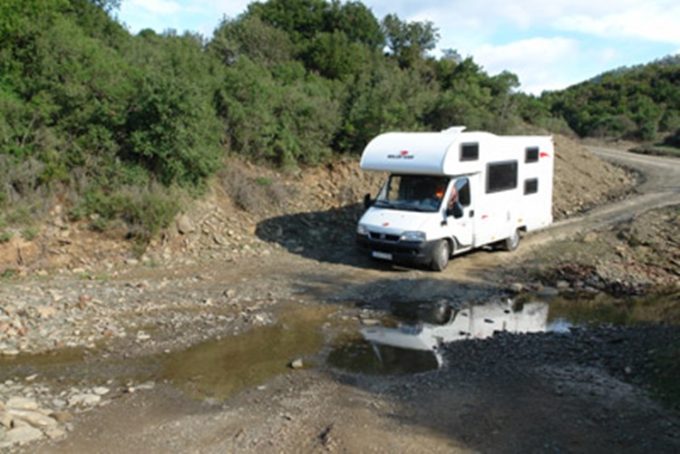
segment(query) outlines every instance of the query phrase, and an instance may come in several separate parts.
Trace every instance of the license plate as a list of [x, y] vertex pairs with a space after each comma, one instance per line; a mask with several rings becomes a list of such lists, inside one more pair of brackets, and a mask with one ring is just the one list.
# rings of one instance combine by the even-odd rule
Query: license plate
[[381, 252], [377, 251], [372, 251], [372, 256], [375, 258], [387, 260], [391, 260], [393, 259], [392, 254], [388, 253]]

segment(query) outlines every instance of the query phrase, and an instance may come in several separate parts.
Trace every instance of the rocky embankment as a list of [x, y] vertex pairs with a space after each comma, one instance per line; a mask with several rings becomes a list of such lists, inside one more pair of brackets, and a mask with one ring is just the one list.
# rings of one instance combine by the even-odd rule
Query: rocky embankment
[[[250, 257], [266, 258], [278, 248], [299, 252], [306, 248], [317, 248], [331, 241], [347, 241], [362, 210], [361, 205], [364, 193], [377, 194], [385, 175], [360, 171], [357, 159], [342, 158], [323, 166], [285, 173], [232, 158], [203, 198], [186, 204], [187, 208], [166, 231], [153, 240], [144, 254], [134, 253], [132, 244], [125, 240], [125, 230], [118, 228], [102, 233], [91, 230], [92, 220], [69, 222], [69, 208], [55, 203], [34, 238], [27, 240], [17, 231], [9, 241], [0, 244], [0, 275], [70, 272], [83, 273], [110, 271], [140, 262], [149, 265], [189, 265], [208, 260], [231, 262]], [[562, 136], [555, 136], [554, 217], [559, 219], [581, 212], [594, 206], [623, 196], [632, 189], [634, 178], [632, 174], [598, 158], [577, 142]]]
[[509, 284], [513, 279], [521, 281], [512, 285], [515, 292], [524, 288], [549, 294], [557, 291], [590, 293], [605, 292], [614, 296], [638, 295], [660, 291], [674, 293], [680, 288], [680, 204], [647, 212], [630, 220], [603, 230], [586, 232], [572, 239], [551, 243], [550, 247], [538, 249], [527, 261], [509, 271], [504, 278]]

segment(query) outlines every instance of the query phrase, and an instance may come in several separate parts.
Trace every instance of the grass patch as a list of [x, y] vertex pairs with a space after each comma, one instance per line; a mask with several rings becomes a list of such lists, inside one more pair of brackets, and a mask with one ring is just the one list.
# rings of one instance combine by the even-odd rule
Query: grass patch
[[0, 273], [0, 279], [10, 279], [15, 277], [18, 275], [18, 271], [15, 269], [11, 268], [7, 268]]
[[21, 233], [22, 238], [23, 238], [28, 241], [31, 241], [36, 238], [39, 232], [37, 228], [32, 226], [31, 227], [27, 227], [22, 230]]
[[2, 231], [4, 232], [0, 232], [0, 244], [9, 242], [12, 238], [13, 237], [13, 233], [10, 231]]

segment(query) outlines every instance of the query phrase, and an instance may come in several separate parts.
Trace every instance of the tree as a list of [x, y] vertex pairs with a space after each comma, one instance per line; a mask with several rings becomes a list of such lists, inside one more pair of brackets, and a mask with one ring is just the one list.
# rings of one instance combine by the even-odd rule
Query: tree
[[389, 14], [382, 20], [382, 27], [390, 53], [396, 58], [401, 67], [406, 67], [413, 66], [419, 59], [423, 58], [426, 52], [434, 49], [439, 38], [439, 32], [430, 21], [420, 22], [403, 22], [396, 14]]

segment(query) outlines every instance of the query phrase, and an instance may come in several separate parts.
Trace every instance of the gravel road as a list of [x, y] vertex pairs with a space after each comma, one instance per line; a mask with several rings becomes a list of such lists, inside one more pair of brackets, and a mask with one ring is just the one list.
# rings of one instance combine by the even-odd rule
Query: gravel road
[[[447, 299], [453, 304], [502, 300], [508, 296], [503, 279], [504, 270], [557, 240], [616, 223], [655, 208], [680, 203], [680, 162], [667, 158], [633, 155], [611, 149], [591, 148], [594, 153], [642, 172], [644, 179], [629, 198], [559, 222], [549, 229], [526, 237], [516, 253], [479, 251], [457, 258], [444, 273], [388, 267], [356, 255], [352, 249], [332, 259], [272, 246], [271, 254], [226, 264], [208, 261], [170, 269], [139, 265], [116, 275], [85, 278], [81, 276], [33, 277], [3, 283], [0, 296], [11, 304], [2, 349], [13, 356], [1, 360], [0, 375], [0, 447], [13, 429], [22, 429], [11, 436], [34, 437], [23, 446], [6, 442], [6, 449], [49, 452], [328, 452], [564, 452], [641, 451], [678, 452], [680, 420], [677, 411], [658, 402], [645, 373], [660, 367], [649, 362], [670, 354], [660, 347], [679, 345], [678, 329], [671, 327], [602, 327], [565, 334], [505, 335], [453, 344], [447, 350], [445, 368], [413, 375], [376, 375], [346, 372], [327, 365], [326, 359], [333, 346], [357, 335], [358, 328], [384, 318], [392, 301]], [[182, 382], [166, 373], [169, 358], [193, 344], [218, 337], [225, 339], [228, 358], [197, 351], [215, 366], [197, 374], [186, 373]], [[242, 372], [244, 383], [225, 395], [212, 395], [203, 388], [205, 375], [215, 381]], [[34, 347], [44, 350], [72, 346], [72, 353], [34, 358], [21, 353]], [[286, 321], [295, 307], [305, 307], [305, 325]], [[56, 421], [31, 424], [20, 411], [31, 411]], [[259, 341], [238, 342], [247, 332], [262, 333]], [[299, 357], [304, 366], [296, 371], [287, 366]], [[249, 374], [267, 362], [266, 371]], [[299, 338], [289, 333], [298, 331], [307, 333]], [[30, 342], [20, 340], [23, 329]]]

